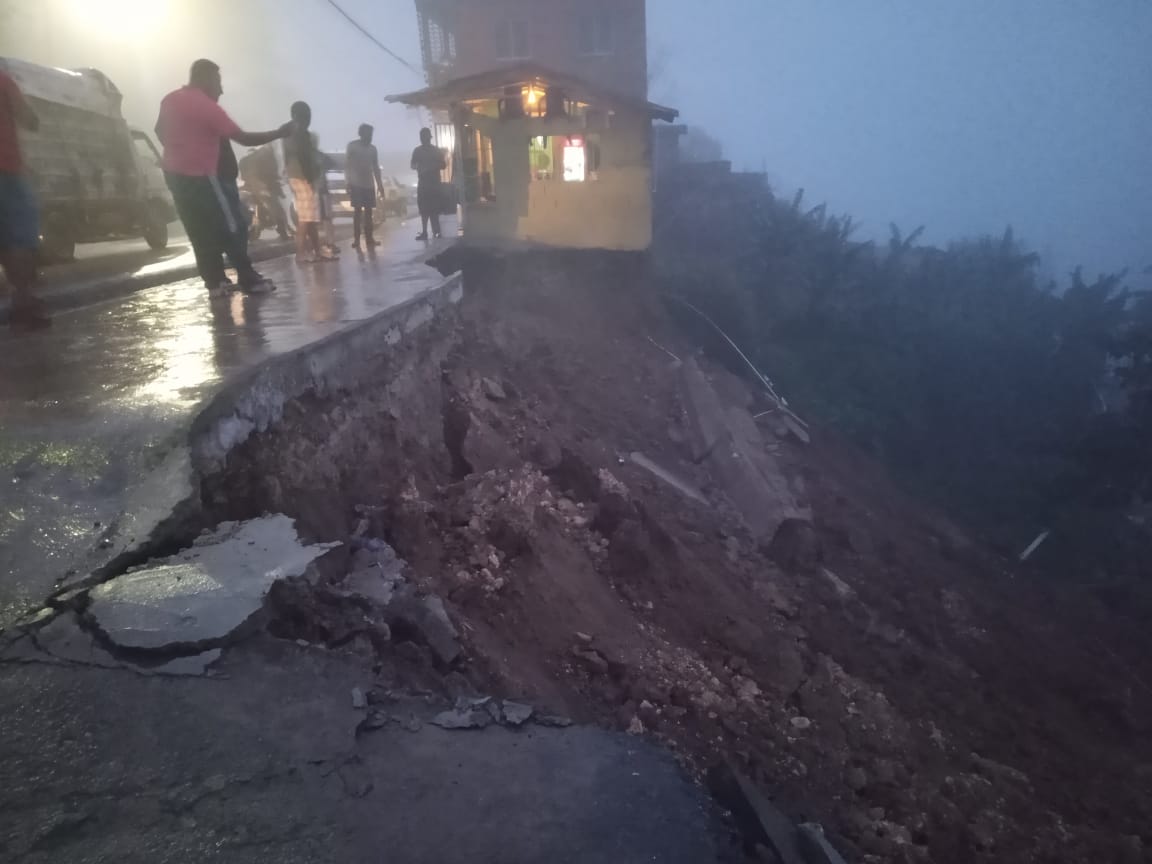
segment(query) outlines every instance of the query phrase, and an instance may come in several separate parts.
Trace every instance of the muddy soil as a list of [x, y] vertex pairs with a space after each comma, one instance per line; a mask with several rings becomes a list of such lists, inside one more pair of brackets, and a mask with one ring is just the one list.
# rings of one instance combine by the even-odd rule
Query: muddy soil
[[[897, 491], [881, 469], [827, 430], [815, 429], [811, 445], [800, 444], [770, 415], [759, 419], [764, 452], [781, 470], [812, 523], [785, 522], [776, 539], [753, 535], [693, 445], [678, 382], [678, 366], [696, 353], [694, 335], [672, 324], [635, 259], [521, 257], [468, 262], [465, 302], [421, 355], [409, 358], [403, 400], [387, 368], [356, 392], [292, 405], [278, 427], [250, 440], [205, 488], [206, 502], [220, 518], [245, 518], [267, 510], [288, 513], [317, 540], [346, 540], [354, 531], [385, 538], [410, 565], [410, 579], [443, 599], [466, 647], [454, 668], [480, 689], [663, 741], [699, 773], [727, 759], [761, 784], [790, 816], [822, 822], [850, 860], [952, 862], [1152, 862], [1152, 646], [1147, 628], [1092, 599], [1017, 572], [941, 514]], [[759, 414], [767, 407], [749, 386], [705, 357], [696, 357], [729, 410]], [[673, 484], [632, 459], [636, 452], [676, 478]]]

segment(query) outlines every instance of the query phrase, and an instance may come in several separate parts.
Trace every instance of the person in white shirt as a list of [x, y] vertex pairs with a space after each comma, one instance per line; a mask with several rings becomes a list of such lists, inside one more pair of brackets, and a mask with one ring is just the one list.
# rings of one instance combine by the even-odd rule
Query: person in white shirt
[[362, 124], [358, 131], [359, 138], [349, 143], [346, 150], [345, 179], [353, 212], [354, 248], [359, 250], [362, 232], [367, 248], [378, 246], [373, 235], [373, 213], [378, 197], [384, 194], [377, 149], [372, 143], [374, 128], [368, 124]]

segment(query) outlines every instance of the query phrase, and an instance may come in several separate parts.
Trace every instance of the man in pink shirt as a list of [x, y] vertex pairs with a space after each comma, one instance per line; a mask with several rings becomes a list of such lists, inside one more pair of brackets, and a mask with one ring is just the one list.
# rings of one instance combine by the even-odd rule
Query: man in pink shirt
[[223, 92], [219, 66], [212, 61], [201, 59], [192, 64], [188, 85], [170, 93], [162, 102], [155, 130], [164, 149], [163, 164], [166, 180], [194, 251], [199, 272], [211, 296], [222, 296], [231, 287], [221, 257], [225, 252], [236, 269], [241, 290], [255, 294], [271, 290], [275, 287], [255, 271], [247, 253], [246, 218], [233, 198], [225, 194], [217, 176], [222, 141], [230, 140], [251, 147], [258, 147], [287, 136], [294, 129], [291, 121], [273, 132], [244, 132], [217, 103]]

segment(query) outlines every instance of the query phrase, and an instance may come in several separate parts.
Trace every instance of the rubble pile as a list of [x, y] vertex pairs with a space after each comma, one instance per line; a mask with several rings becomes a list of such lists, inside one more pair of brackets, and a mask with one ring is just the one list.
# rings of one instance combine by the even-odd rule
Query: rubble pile
[[[846, 859], [869, 862], [1150, 861], [1152, 696], [1132, 684], [1148, 634], [1093, 607], [1068, 602], [1005, 572], [1007, 564], [936, 512], [901, 494], [869, 460], [818, 428], [804, 441], [788, 431], [760, 394], [693, 349], [648, 303], [606, 272], [544, 271], [527, 261], [473, 277], [457, 339], [442, 370], [442, 438], [340, 439], [341, 453], [326, 432], [339, 410], [341, 429], [378, 429], [370, 399], [310, 407], [248, 448], [253, 471], [299, 478], [299, 492], [283, 488], [285, 506], [326, 493], [347, 519], [350, 564], [316, 583], [295, 579], [272, 590], [277, 634], [360, 651], [386, 673], [401, 657], [427, 671], [455, 701], [438, 715], [440, 726], [466, 730], [528, 714], [530, 723], [555, 715], [658, 739], [701, 775], [721, 763], [747, 777], [795, 822], [819, 822]], [[353, 462], [368, 447], [386, 447], [397, 468], [375, 496], [348, 500], [346, 489], [309, 465]], [[366, 723], [397, 723], [397, 715], [365, 692]]]

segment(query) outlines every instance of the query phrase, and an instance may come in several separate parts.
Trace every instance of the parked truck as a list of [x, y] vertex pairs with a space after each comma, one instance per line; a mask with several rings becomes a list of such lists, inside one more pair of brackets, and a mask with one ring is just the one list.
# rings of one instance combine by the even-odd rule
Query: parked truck
[[163, 249], [168, 243], [168, 224], [176, 219], [175, 209], [164, 179], [156, 147], [146, 132], [130, 127], [122, 113], [122, 94], [104, 74], [94, 69], [69, 70], [47, 67], [15, 59], [0, 58], [0, 66], [14, 79], [41, 120], [38, 132], [21, 131], [20, 136], [26, 167], [41, 208], [41, 254], [47, 261], [72, 260], [76, 243], [143, 237], [152, 249]]

